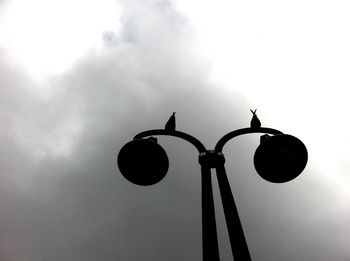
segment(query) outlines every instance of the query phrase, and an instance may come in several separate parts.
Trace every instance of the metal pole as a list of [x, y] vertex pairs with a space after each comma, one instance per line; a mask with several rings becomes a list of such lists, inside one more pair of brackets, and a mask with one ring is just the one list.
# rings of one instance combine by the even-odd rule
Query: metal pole
[[218, 182], [225, 216], [233, 256], [235, 261], [250, 261], [251, 259], [240, 220], [237, 209], [234, 199], [225, 170], [224, 164], [219, 164], [216, 168]]
[[213, 195], [211, 175], [211, 169], [205, 165], [201, 165], [202, 181], [202, 230], [203, 236], [202, 234], [203, 254], [203, 261], [218, 261], [220, 260], [219, 256], [219, 252], [217, 234], [215, 216], [215, 212]]
[[203, 261], [219, 261], [219, 255], [214, 205], [211, 176], [211, 168], [216, 168], [217, 175], [220, 192], [228, 231], [233, 255], [235, 261], [250, 261], [251, 259], [240, 221], [235, 203], [227, 177], [224, 165], [225, 160], [222, 153], [224, 145], [230, 140], [240, 135], [252, 133], [266, 133], [275, 135], [284, 133], [274, 129], [261, 127], [259, 128], [245, 128], [236, 130], [228, 133], [221, 138], [217, 143], [214, 150], [206, 150], [205, 146], [196, 138], [186, 133], [178, 131], [170, 131], [162, 129], [155, 129], [142, 132], [136, 135], [133, 139], [139, 139], [154, 135], [163, 135], [177, 137], [186, 140], [196, 147], [200, 154], [199, 161], [201, 165], [202, 177], [202, 218], [203, 240]]

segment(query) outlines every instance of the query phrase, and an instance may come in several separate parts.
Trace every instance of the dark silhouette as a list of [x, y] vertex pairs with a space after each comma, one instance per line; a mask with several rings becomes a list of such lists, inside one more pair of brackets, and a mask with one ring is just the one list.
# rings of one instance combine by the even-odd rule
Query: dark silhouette
[[152, 185], [157, 183], [164, 178], [168, 170], [169, 164], [168, 158], [166, 153], [162, 147], [153, 139], [148, 138], [146, 139], [137, 139], [129, 142], [123, 146], [118, 155], [117, 163], [121, 173], [126, 179], [135, 184], [143, 186]]
[[251, 119], [250, 126], [252, 128], [257, 129], [261, 127], [261, 123], [256, 114], [257, 109], [254, 110], [254, 111], [250, 109], [250, 110], [253, 114], [252, 121]]
[[284, 183], [292, 180], [301, 174], [305, 167], [307, 162], [308, 156], [307, 150], [304, 144], [297, 138], [291, 135], [283, 134], [271, 136], [265, 136], [262, 140], [254, 155], [254, 163], [257, 173], [265, 180], [275, 183]]
[[232, 131], [220, 138], [216, 145], [214, 150], [209, 150], [196, 138], [186, 133], [175, 130], [175, 111], [167, 122], [164, 129], [148, 130], [138, 134], [120, 150], [118, 157], [118, 166], [122, 175], [131, 182], [140, 185], [153, 185], [164, 178], [169, 166], [168, 158], [164, 150], [153, 136], [158, 135], [163, 135], [177, 137], [187, 141], [196, 147], [199, 153], [198, 160], [201, 166], [202, 178], [202, 239], [203, 261], [220, 261], [216, 226], [211, 169], [216, 169], [219, 188], [233, 256], [234, 260], [245, 261], [251, 261], [250, 254], [238, 213], [225, 168], [225, 158], [222, 152], [224, 145], [233, 138], [246, 134], [255, 133], [266, 133], [260, 137], [260, 143], [254, 155], [254, 166], [259, 175], [266, 180], [275, 183], [282, 183], [290, 181], [300, 175], [307, 163], [308, 155], [306, 147], [300, 140], [293, 136], [285, 134], [278, 130], [262, 127], [255, 110], [251, 110], [253, 117], [249, 128], [244, 128]]
[[165, 130], [170, 131], [175, 131], [176, 127], [176, 122], [175, 113], [177, 112], [173, 112], [173, 113], [170, 117], [166, 124], [165, 125]]

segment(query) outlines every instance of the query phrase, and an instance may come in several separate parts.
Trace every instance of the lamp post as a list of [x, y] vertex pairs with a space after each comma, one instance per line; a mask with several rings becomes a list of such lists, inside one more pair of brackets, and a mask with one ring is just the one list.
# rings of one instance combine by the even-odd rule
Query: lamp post
[[289, 181], [300, 175], [306, 165], [308, 156], [306, 147], [300, 140], [293, 136], [285, 134], [275, 129], [262, 127], [259, 126], [235, 130], [223, 136], [217, 143], [213, 150], [207, 150], [203, 144], [196, 138], [186, 133], [174, 130], [155, 129], [142, 132], [136, 135], [133, 140], [124, 145], [118, 155], [118, 166], [122, 175], [131, 182], [140, 185], [152, 185], [160, 181], [166, 174], [169, 166], [169, 162], [165, 151], [158, 143], [154, 136], [161, 135], [173, 136], [186, 140], [196, 147], [199, 153], [198, 159], [201, 167], [202, 207], [202, 229], [203, 261], [220, 261], [217, 235], [211, 175], [211, 169], [216, 169], [216, 173], [233, 256], [234, 260], [243, 261], [251, 260], [248, 247], [245, 238], [234, 199], [227, 176], [224, 164], [225, 158], [222, 152], [224, 145], [230, 140], [240, 135], [254, 133], [263, 133], [260, 139], [260, 143], [254, 155], [254, 165], [259, 175], [266, 180], [275, 183], [281, 183]]

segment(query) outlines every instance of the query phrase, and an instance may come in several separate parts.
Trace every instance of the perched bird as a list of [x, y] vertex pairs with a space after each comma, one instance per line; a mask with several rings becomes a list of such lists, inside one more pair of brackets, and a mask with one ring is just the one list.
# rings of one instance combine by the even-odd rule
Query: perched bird
[[165, 125], [165, 130], [170, 131], [175, 131], [176, 126], [176, 122], [175, 115], [176, 112], [173, 112], [173, 113], [170, 117], [166, 124]]
[[253, 114], [253, 115], [252, 119], [250, 123], [250, 127], [256, 129], [261, 127], [261, 123], [256, 114], [257, 109], [254, 110], [254, 111], [250, 109], [250, 110]]

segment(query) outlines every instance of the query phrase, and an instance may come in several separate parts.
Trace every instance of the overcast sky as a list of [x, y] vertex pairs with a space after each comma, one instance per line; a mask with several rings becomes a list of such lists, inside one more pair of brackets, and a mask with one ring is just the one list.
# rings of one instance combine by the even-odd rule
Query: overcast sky
[[[263, 125], [297, 136], [308, 147], [309, 161], [304, 172], [297, 179], [285, 184], [269, 183], [256, 174], [253, 165], [253, 155], [259, 141], [259, 135], [248, 135], [229, 143], [224, 149], [227, 170], [253, 261], [279, 260], [340, 261], [350, 260], [350, 129], [348, 104], [350, 81], [350, 3], [346, 1], [258, 1], [134, 0], [0, 0], [0, 229], [0, 261], [105, 261], [202, 260], [200, 173], [196, 149], [186, 142], [169, 137], [159, 137], [158, 141], [167, 152], [170, 163], [168, 175], [157, 185], [146, 187], [135, 186], [123, 178], [116, 165], [116, 157], [122, 146], [143, 130], [162, 128], [173, 111], [177, 112], [177, 129], [194, 135], [209, 148], [213, 148], [217, 140], [229, 131], [249, 126], [251, 115], [249, 109], [256, 109]], [[215, 177], [213, 176], [221, 260], [232, 260], [231, 253]]]

